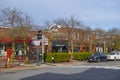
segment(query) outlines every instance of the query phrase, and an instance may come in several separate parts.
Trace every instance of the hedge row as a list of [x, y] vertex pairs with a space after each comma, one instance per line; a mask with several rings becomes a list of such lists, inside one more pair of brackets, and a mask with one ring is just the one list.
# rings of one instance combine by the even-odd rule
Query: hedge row
[[84, 61], [88, 59], [88, 57], [92, 55], [92, 53], [88, 52], [82, 52], [80, 53], [74, 53], [73, 56], [74, 61], [75, 60]]
[[45, 54], [45, 62], [52, 62], [52, 57], [54, 57], [54, 61], [57, 62], [68, 62], [70, 59], [70, 54], [64, 53], [47, 53], [49, 54]]
[[[54, 61], [57, 63], [58, 62], [69, 62], [70, 58], [71, 55], [67, 53], [47, 53], [49, 54], [45, 54], [44, 58], [45, 56], [44, 60], [45, 58], [45, 62], [52, 62], [52, 57], [54, 57]], [[76, 53], [72, 54], [74, 60], [84, 61], [88, 59], [88, 57], [92, 55], [92, 53], [88, 52], [79, 52], [81, 53]]]

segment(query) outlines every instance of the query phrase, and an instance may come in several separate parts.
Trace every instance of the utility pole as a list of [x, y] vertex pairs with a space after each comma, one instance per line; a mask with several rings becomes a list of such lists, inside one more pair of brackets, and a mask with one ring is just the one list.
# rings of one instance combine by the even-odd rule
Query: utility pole
[[71, 35], [72, 39], [72, 42], [71, 40], [72, 46], [72, 55], [74, 52], [74, 45], [73, 41], [74, 43], [73, 39], [74, 41], [73, 37], [74, 39], [73, 32], [73, 27], [72, 29], [72, 35], [71, 33], [72, 37]]

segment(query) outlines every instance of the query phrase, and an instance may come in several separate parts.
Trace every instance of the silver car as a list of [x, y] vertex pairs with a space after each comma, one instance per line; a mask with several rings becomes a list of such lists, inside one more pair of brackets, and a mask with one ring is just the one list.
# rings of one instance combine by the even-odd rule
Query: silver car
[[111, 52], [108, 56], [107, 54], [107, 59], [110, 60], [112, 60], [117, 61], [115, 60], [120, 60], [120, 52]]

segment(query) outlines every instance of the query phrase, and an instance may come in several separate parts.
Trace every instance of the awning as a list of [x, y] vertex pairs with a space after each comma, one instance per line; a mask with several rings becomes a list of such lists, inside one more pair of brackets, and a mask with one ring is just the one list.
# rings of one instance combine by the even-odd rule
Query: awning
[[[11, 37], [4, 37], [0, 38], [0, 43], [9, 43], [13, 41]], [[22, 43], [25, 41], [21, 38], [17, 38], [16, 40], [15, 38], [15, 42]], [[26, 43], [27, 42], [31, 43], [32, 41], [33, 40], [29, 37], [27, 37], [26, 39]]]
[[52, 46], [68, 46], [68, 41], [53, 41], [52, 44]]
[[12, 39], [9, 37], [2, 37], [4, 38], [0, 38], [0, 42], [4, 43], [8, 42], [12, 42]]
[[[14, 41], [21, 43], [25, 42], [24, 41], [24, 39], [18, 38]], [[32, 41], [33, 40], [29, 37], [27, 37], [26, 39], [26, 43], [27, 42], [31, 43]]]

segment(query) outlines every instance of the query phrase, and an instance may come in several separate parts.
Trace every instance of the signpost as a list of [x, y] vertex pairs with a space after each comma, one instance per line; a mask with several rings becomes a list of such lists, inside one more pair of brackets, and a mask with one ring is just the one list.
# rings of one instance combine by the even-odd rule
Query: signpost
[[[41, 31], [38, 31], [38, 35], [37, 33], [36, 38], [33, 42], [34, 46], [35, 49], [36, 47], [37, 53], [37, 58], [36, 65], [39, 66], [40, 66], [39, 61], [42, 60], [42, 63], [44, 63], [44, 52], [45, 54], [44, 47], [46, 45], [48, 45], [48, 38], [44, 37], [41, 33]], [[40, 58], [41, 58], [42, 59], [40, 59]]]
[[44, 63], [44, 56], [45, 50], [44, 52], [45, 48], [44, 50], [46, 44], [47, 46], [48, 44], [48, 38], [47, 38], [43, 36], [42, 37], [42, 63]]
[[36, 50], [37, 54], [37, 57], [36, 66], [40, 66], [39, 62], [40, 58], [39, 60], [40, 56], [39, 58], [40, 53], [39, 55], [40, 50], [39, 52], [40, 44], [40, 40], [34, 40], [34, 42], [33, 43], [37, 51]]
[[37, 57], [36, 66], [40, 66], [39, 62], [40, 58], [40, 53], [39, 48], [41, 43], [42, 35], [41, 31], [42, 30], [38, 31], [37, 35], [36, 33], [36, 38], [33, 42], [34, 45], [37, 51], [36, 50], [37, 54]]

